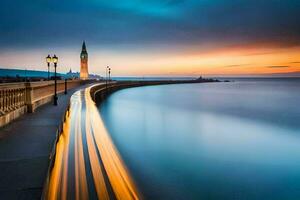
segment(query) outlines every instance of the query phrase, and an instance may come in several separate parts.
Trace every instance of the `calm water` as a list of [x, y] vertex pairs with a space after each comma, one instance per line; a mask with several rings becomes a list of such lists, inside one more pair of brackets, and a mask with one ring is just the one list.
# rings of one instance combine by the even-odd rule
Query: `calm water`
[[113, 94], [101, 105], [100, 109], [107, 127], [113, 139], [141, 192], [146, 199], [264, 199], [277, 200], [300, 199], [300, 79], [248, 79], [229, 83], [215, 83], [155, 86], [125, 89]]

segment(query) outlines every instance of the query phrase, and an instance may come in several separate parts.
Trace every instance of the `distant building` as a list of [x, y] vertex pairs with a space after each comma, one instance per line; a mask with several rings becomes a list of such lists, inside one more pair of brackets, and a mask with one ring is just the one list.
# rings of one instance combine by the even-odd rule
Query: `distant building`
[[80, 57], [81, 61], [80, 75], [80, 79], [85, 80], [89, 78], [88, 69], [88, 54], [86, 48], [85, 42], [83, 42], [82, 49]]
[[100, 76], [95, 74], [89, 74], [89, 79], [92, 79], [103, 80], [103, 77]]
[[[69, 72], [67, 72], [65, 77], [69, 79], [79, 79], [80, 77], [80, 73], [78, 72], [73, 72], [70, 68]], [[88, 75], [89, 79], [92, 79], [103, 80], [103, 77], [100, 76], [96, 74], [90, 74]]]
[[80, 73], [78, 72], [72, 72], [71, 68], [70, 71], [66, 73], [66, 77], [69, 79], [76, 79], [80, 78]]

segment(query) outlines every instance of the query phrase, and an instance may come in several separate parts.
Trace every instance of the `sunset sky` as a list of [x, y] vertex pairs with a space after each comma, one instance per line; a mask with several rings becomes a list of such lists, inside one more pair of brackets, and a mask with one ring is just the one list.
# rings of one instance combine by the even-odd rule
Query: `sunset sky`
[[50, 0], [2, 0], [0, 10], [0, 68], [9, 68], [46, 70], [45, 57], [49, 54], [56, 54], [59, 58], [59, 72], [67, 72], [71, 67], [73, 71], [79, 71], [79, 56], [81, 49], [82, 41], [85, 40], [89, 54], [89, 72], [105, 75], [105, 65], [111, 65], [113, 76], [196, 76], [200, 75], [215, 76], [249, 76], [283, 74], [283, 75], [300, 76], [300, 0], [294, 0], [150, 0]]

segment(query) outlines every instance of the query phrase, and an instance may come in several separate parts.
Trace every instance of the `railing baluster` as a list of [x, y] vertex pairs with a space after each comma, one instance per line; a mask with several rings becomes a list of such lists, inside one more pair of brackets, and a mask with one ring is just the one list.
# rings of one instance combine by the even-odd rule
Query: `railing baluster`
[[26, 101], [25, 97], [26, 99], [25, 91], [26, 93], [25, 89], [22, 89], [22, 106], [25, 105], [25, 99]]
[[1, 102], [2, 106], [2, 111], [5, 112], [5, 92], [6, 91], [2, 90], [2, 98]]
[[16, 108], [20, 107], [18, 105], [18, 94], [19, 90], [18, 92], [19, 89], [15, 89], [15, 108]]
[[21, 107], [20, 103], [20, 99], [21, 89], [18, 89], [17, 103], [18, 107]]
[[5, 97], [4, 101], [5, 99], [4, 104], [4, 110], [6, 113], [7, 109], [8, 95], [7, 97], [8, 93], [6, 89], [5, 92], [5, 94], [4, 99]]
[[8, 109], [10, 112], [11, 108], [11, 90], [8, 90]]
[[10, 103], [11, 101], [10, 109], [13, 110], [14, 110], [14, 101], [13, 96], [14, 98], [13, 89], [11, 89], [10, 92], [10, 96], [11, 98]]
[[2, 90], [2, 103], [1, 101], [2, 105], [2, 111], [5, 112], [5, 90]]
[[21, 107], [25, 105], [25, 88], [15, 88], [11, 89], [3, 88], [1, 89], [0, 90], [0, 115], [2, 115], [8, 112], [12, 111]]
[[12, 107], [12, 101], [11, 90], [8, 90], [8, 98], [9, 96], [8, 105], [9, 111], [13, 110], [12, 109], [11, 105]]
[[10, 92], [10, 99], [11, 97], [10, 102], [10, 110], [13, 110], [14, 109], [13, 104], [14, 104], [13, 99], [13, 89], [11, 89]]
[[18, 99], [19, 89], [15, 89], [15, 108], [19, 108], [18, 101]]
[[18, 102], [20, 108], [22, 105], [22, 89], [19, 89], [19, 101], [18, 99], [19, 103]]
[[13, 109], [16, 109], [16, 89], [13, 89], [12, 93], [13, 97]]
[[23, 89], [20, 89], [20, 107], [23, 106]]
[[4, 114], [3, 105], [3, 90], [0, 90], [0, 113], [3, 114]]

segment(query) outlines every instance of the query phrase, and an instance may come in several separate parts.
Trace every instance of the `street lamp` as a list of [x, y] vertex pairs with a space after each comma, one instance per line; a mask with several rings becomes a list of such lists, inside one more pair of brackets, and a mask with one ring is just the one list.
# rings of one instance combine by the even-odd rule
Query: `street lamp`
[[56, 70], [57, 66], [58, 58], [55, 54], [52, 58], [52, 62], [54, 63], [55, 72], [54, 76], [55, 84], [55, 89], [54, 93], [55, 91], [54, 96], [54, 105], [57, 106], [57, 101], [58, 97], [57, 96], [57, 79]]
[[49, 54], [46, 58], [46, 60], [48, 68], [48, 82], [50, 79], [50, 67], [51, 57]]
[[65, 89], [64, 94], [67, 94], [67, 78], [65, 78]]
[[110, 80], [111, 68], [109, 68], [109, 73], [108, 71], [109, 75], [109, 80], [108, 78], [110, 84]]
[[106, 79], [105, 77], [106, 83], [106, 91], [107, 89], [107, 85], [108, 79], [107, 81], [108, 77], [107, 79], [108, 74], [107, 76], [108, 72], [107, 72], [109, 68], [109, 67], [108, 65], [106, 68]]

